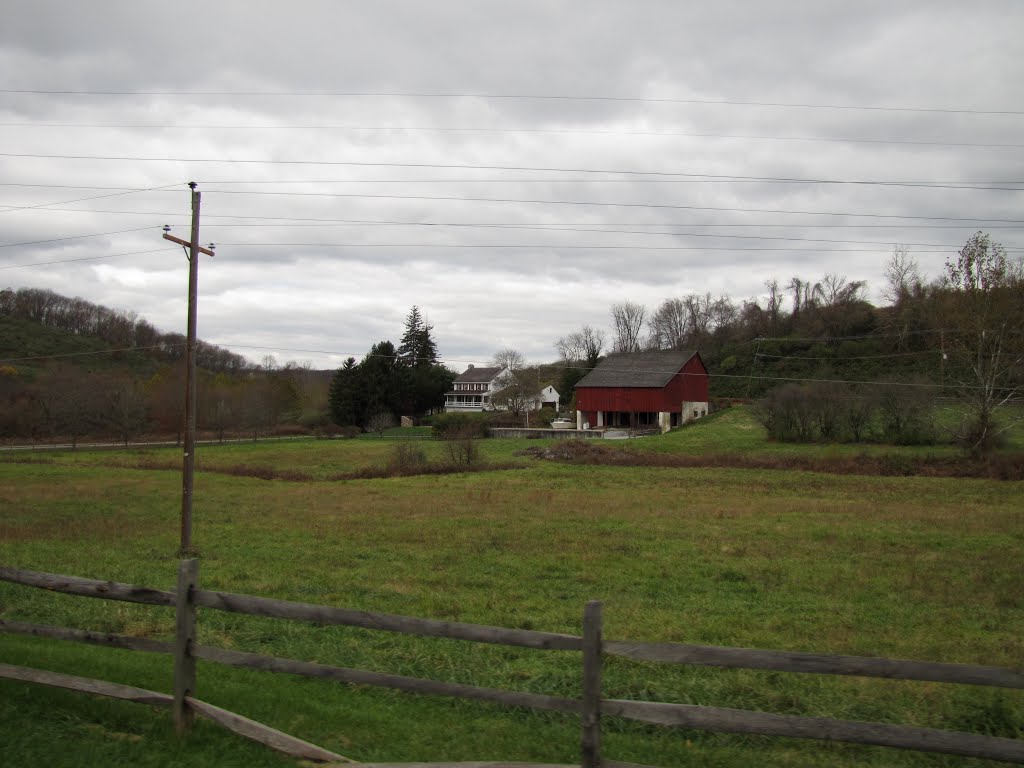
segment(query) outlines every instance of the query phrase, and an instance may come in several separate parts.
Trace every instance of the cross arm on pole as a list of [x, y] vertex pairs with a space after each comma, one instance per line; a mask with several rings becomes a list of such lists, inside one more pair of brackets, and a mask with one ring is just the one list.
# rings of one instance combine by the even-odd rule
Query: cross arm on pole
[[[173, 242], [188, 248], [193, 248], [192, 244], [188, 241], [165, 232], [163, 235], [163, 239]], [[196, 245], [195, 248], [199, 252], [213, 257], [215, 254], [213, 250], [208, 248]]]

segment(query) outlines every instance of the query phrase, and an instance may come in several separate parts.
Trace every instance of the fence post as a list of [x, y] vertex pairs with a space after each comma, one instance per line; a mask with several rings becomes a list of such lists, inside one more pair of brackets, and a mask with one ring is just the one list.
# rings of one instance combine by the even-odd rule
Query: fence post
[[602, 603], [598, 601], [590, 601], [585, 606], [583, 618], [583, 637], [582, 644], [583, 668], [581, 714], [582, 725], [581, 740], [581, 768], [599, 768], [601, 762], [600, 753], [600, 715], [602, 660]]
[[194, 655], [196, 608], [194, 597], [194, 591], [198, 585], [199, 559], [187, 559], [180, 562], [178, 575], [176, 599], [176, 632], [174, 646], [174, 698], [173, 707], [175, 727], [178, 735], [185, 735], [191, 730], [195, 715], [184, 699], [188, 696], [195, 696], [196, 663]]

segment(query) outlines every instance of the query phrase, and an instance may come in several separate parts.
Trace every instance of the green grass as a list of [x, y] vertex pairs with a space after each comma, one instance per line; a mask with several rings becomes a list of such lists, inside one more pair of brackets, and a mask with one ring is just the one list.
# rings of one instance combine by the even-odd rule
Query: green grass
[[[605, 637], [844, 653], [1024, 667], [1024, 487], [1021, 483], [939, 478], [893, 478], [773, 471], [571, 466], [514, 455], [537, 440], [483, 442], [486, 460], [520, 462], [527, 470], [339, 482], [283, 482], [225, 475], [202, 470], [245, 463], [303, 470], [318, 478], [384, 462], [394, 441], [356, 440], [237, 444], [200, 448], [195, 501], [195, 541], [202, 554], [200, 584], [210, 588], [310, 602], [459, 621], [577, 633], [586, 600], [605, 601]], [[178, 465], [178, 449], [137, 452], [69, 452], [35, 455], [46, 463], [22, 464], [0, 456], [0, 564], [171, 588], [175, 581], [180, 479], [176, 471], [130, 468], [131, 463]], [[579, 758], [576, 718], [202, 664], [198, 696], [359, 760], [493, 760], [572, 762]], [[911, 724], [1024, 738], [1022, 692], [914, 683], [646, 665], [610, 659], [605, 674], [605, 695]], [[200, 611], [200, 642], [357, 668], [559, 695], [578, 695], [579, 657]], [[229, 765], [228, 754], [253, 765], [288, 763], [206, 725], [184, 747], [172, 737], [168, 713], [18, 683], [0, 682], [0, 738], [16, 764]], [[655, 765], [784, 766], [969, 766], [972, 761], [876, 748], [662, 729], [609, 721], [604, 734], [605, 757]], [[162, 638], [174, 631], [170, 610], [71, 597], [0, 583], [0, 617]], [[170, 691], [168, 658], [0, 634], [1, 660]], [[618, 443], [676, 451], [711, 451], [715, 441], [750, 452], [764, 436], [736, 409], [667, 436]], [[444, 443], [421, 442], [428, 455], [443, 458]]]
[[[949, 431], [956, 417], [951, 411], [940, 411], [937, 415], [937, 425], [940, 441], [935, 445], [912, 446], [898, 446], [876, 442], [848, 443], [785, 443], [768, 441], [764, 427], [753, 417], [749, 408], [740, 406], [724, 409], [705, 418], [665, 434], [630, 442], [630, 448], [662, 452], [692, 454], [727, 454], [769, 456], [810, 456], [831, 455], [835, 456], [878, 455], [929, 456], [944, 457], [961, 455], [962, 450], [950, 442]], [[1014, 422], [1024, 414], [1004, 413], [1004, 420], [1013, 425], [1006, 433], [1008, 450], [1024, 450], [1024, 420]]]

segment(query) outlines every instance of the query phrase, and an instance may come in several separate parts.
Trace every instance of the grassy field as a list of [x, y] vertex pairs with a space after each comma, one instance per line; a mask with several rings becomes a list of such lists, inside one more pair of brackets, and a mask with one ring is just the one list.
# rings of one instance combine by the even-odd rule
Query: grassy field
[[[1024, 667], [1024, 484], [991, 480], [833, 475], [805, 472], [564, 465], [517, 455], [543, 441], [485, 441], [484, 458], [520, 469], [337, 482], [326, 478], [386, 462], [394, 442], [363, 439], [203, 446], [196, 483], [195, 540], [202, 557], [200, 582], [208, 588], [442, 619], [578, 633], [585, 601], [604, 600], [606, 638], [677, 641]], [[0, 455], [0, 564], [171, 588], [175, 581], [180, 453], [176, 449]], [[576, 718], [204, 665], [197, 685], [199, 697], [360, 760], [522, 760], [571, 763], [579, 758]], [[1024, 738], [1024, 697], [1021, 692], [915, 683], [655, 666], [612, 659], [606, 669], [605, 695], [893, 722]], [[289, 765], [290, 761], [203, 724], [184, 746], [175, 739], [166, 712], [3, 681], [0, 685], [0, 739], [12, 764]], [[202, 611], [199, 638], [203, 643], [353, 667], [556, 695], [578, 695], [578, 656], [416, 638]], [[603, 742], [606, 758], [658, 765], [775, 766], [953, 766], [980, 762], [884, 749], [651, 728], [608, 720]], [[58, 595], [0, 583], [0, 617], [162, 638], [173, 632], [171, 611]], [[0, 660], [170, 691], [170, 659], [9, 635], [0, 637]], [[846, 449], [766, 445], [759, 429], [735, 409], [691, 428], [629, 445], [667, 452]], [[314, 478], [303, 483], [228, 474], [238, 467], [288, 469]], [[433, 460], [446, 457], [444, 443], [418, 442]]]

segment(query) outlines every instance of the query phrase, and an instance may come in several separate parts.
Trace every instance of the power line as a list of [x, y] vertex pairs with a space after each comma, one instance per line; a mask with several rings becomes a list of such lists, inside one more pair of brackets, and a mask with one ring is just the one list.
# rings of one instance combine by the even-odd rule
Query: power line
[[[857, 385], [878, 385], [933, 389], [977, 390], [990, 389], [994, 391], [1009, 392], [1014, 392], [1017, 388], [1013, 386], [1005, 387], [988, 387], [980, 385], [948, 384], [937, 384], [917, 382], [874, 380], [829, 379], [793, 376], [789, 377], [778, 377], [755, 375], [753, 379], [763, 381], [795, 382], [810, 383], [827, 383]], [[712, 378], [730, 378], [747, 380], [752, 377], [744, 374], [715, 374], [709, 373], [708, 376]]]
[[[615, 226], [596, 224], [592, 227], [552, 225], [500, 224], [454, 222], [421, 222], [390, 220], [348, 220], [334, 220], [339, 225], [364, 225], [511, 229], [558, 232], [585, 232], [603, 234], [627, 234], [657, 236], [788, 241], [817, 242], [848, 244], [893, 245], [892, 241], [841, 240], [817, 238], [744, 235], [736, 235], [674, 231], [655, 232], [639, 230], [600, 229], [596, 226]], [[125, 233], [146, 230], [149, 226], [112, 232], [0, 245], [0, 248], [18, 245], [29, 245], [63, 240]], [[299, 225], [283, 224], [207, 224], [216, 227], [235, 227], [336, 226], [332, 223]], [[960, 243], [927, 243], [903, 242], [899, 244], [908, 247], [932, 247], [941, 248], [960, 247]], [[16, 184], [0, 182], [0, 186], [25, 186]], [[1003, 246], [1013, 250], [1019, 246]], [[691, 226], [716, 226], [712, 225], [686, 225]], [[60, 186], [64, 185], [38, 185], [43, 186]]]
[[[825, 179], [811, 178], [756, 176], [687, 172], [649, 171], [626, 169], [599, 169], [469, 164], [414, 163], [316, 160], [287, 160], [162, 157], [98, 155], [76, 155], [2, 152], [0, 157], [136, 162], [163, 162], [272, 165], [300, 165], [467, 170], [484, 170], [575, 173], [621, 175], [650, 177], [689, 178], [725, 181], [799, 183], [837, 185], [893, 186], [897, 187], [974, 189], [1004, 191], [1024, 191], [1020, 187], [979, 185], [1024, 184], [1024, 181], [1012, 180], [948, 182]], [[275, 194], [310, 195], [318, 193], [282, 193], [233, 192], [237, 194]]]
[[[822, 229], [949, 229], [964, 230], [964, 224], [949, 225], [923, 224], [888, 224], [866, 223], [851, 224], [835, 223], [822, 224], [818, 223], [707, 223], [693, 222], [681, 223], [663, 222], [659, 223], [639, 222], [610, 222], [598, 224], [605, 226], [633, 226], [638, 227], [661, 226], [720, 227], [736, 228], [740, 227]], [[263, 215], [258, 216], [235, 214], [207, 214], [204, 218], [213, 218], [260, 222], [272, 221], [323, 224], [368, 223], [380, 223], [345, 219], [305, 217], [290, 217]], [[48, 207], [36, 209], [43, 212], [61, 212], [65, 213], [156, 216], [173, 219], [181, 216], [181, 211], [140, 211], [97, 209], [76, 209]], [[990, 222], [1006, 221], [1016, 225], [1024, 225], [1024, 220], [961, 219], [948, 217], [897, 217], [944, 221], [963, 221], [983, 224], [985, 229], [1001, 229], [1018, 230], [1024, 228], [1020, 226], [1008, 226]], [[791, 212], [810, 215], [857, 216], [862, 214], [855, 214], [820, 212]], [[465, 223], [465, 226], [506, 226], [499, 224], [479, 224]], [[234, 224], [207, 224], [203, 226], [242, 226]], [[745, 212], [749, 209], [719, 209], [725, 211]], [[283, 226], [256, 223], [244, 226]], [[408, 222], [409, 226], [421, 222]], [[437, 226], [425, 222], [424, 226]], [[593, 221], [582, 223], [596, 225]], [[772, 212], [758, 210], [755, 212]]]
[[934, 349], [932, 350], [923, 350], [912, 352], [896, 353], [880, 355], [852, 356], [837, 357], [823, 356], [813, 356], [779, 355], [759, 352], [755, 353], [755, 358], [762, 358], [782, 360], [823, 360], [831, 362], [842, 362], [862, 360], [887, 359], [913, 356], [939, 354], [941, 350]]
[[[420, 200], [458, 202], [483, 202], [608, 207], [643, 208], [674, 210], [689, 210], [775, 214], [897, 219], [933, 221], [991, 222], [1002, 223], [1024, 224], [1024, 220], [992, 218], [940, 217], [887, 214], [746, 208], [718, 206], [697, 206], [674, 204], [640, 203], [596, 201], [473, 197], [463, 196], [440, 196], [340, 193], [332, 193], [329, 197], [344, 198]], [[270, 195], [289, 195], [295, 193], [264, 193]]]
[[[509, 229], [560, 233], [565, 232], [607, 234], [626, 234], [647, 236], [731, 239], [794, 242], [816, 242], [838, 244], [856, 244], [890, 246], [895, 244], [891, 241], [844, 240], [819, 238], [750, 235], [738, 235], [677, 231], [656, 231], [608, 229], [553, 225], [536, 226], [517, 224], [481, 224], [454, 222], [419, 222], [388, 220], [337, 220], [340, 225], [363, 225]], [[129, 233], [153, 229], [149, 226], [99, 233], [94, 233], [13, 243], [0, 244], [0, 248], [31, 245]], [[332, 245], [348, 247], [356, 244], [336, 243], [223, 243], [236, 246], [269, 245], [295, 246]], [[900, 245], [907, 247], [948, 249], [961, 247], [961, 243], [933, 243], [901, 242]], [[289, 224], [208, 224], [217, 227], [296, 226]], [[1007, 250], [1016, 250], [1024, 246], [1004, 245]], [[380, 244], [359, 243], [367, 246], [384, 247]], [[310, 224], [304, 226], [336, 226], [332, 224], [315, 225]], [[554, 247], [565, 248], [570, 246], [560, 245]], [[467, 247], [490, 247], [485, 245]], [[529, 245], [524, 247], [546, 247]]]
[[1000, 143], [858, 138], [746, 134], [728, 134], [697, 132], [619, 130], [554, 128], [500, 127], [449, 127], [390, 125], [296, 125], [281, 124], [269, 125], [247, 124], [156, 124], [0, 122], [0, 127], [111, 129], [144, 129], [167, 130], [171, 129], [206, 130], [313, 130], [359, 132], [431, 132], [569, 134], [660, 137], [705, 138], [715, 139], [842, 143], [847, 144], [906, 145], [932, 147], [989, 148], [1011, 149], [1024, 147], [1022, 143]]
[[[791, 376], [774, 376], [739, 374], [722, 374], [708, 373], [709, 378], [720, 378], [769, 381], [813, 383], [831, 383], [857, 385], [886, 385], [932, 389], [947, 389], [952, 385], [915, 382], [838, 379]], [[297, 349], [284, 347], [204, 342], [211, 345], [229, 351], [233, 348], [242, 349], [322, 355], [342, 357], [382, 358], [392, 360], [399, 359], [398, 355], [367, 354], [317, 349]], [[75, 357], [94, 356], [143, 350], [176, 348], [184, 345], [178, 343], [161, 344], [117, 349], [0, 359], [0, 363], [9, 363]], [[593, 367], [560, 362], [544, 365], [550, 368], [592, 371]], [[445, 365], [454, 363], [469, 364], [477, 361], [441, 357], [438, 362]], [[985, 386], [956, 384], [953, 389], [985, 389]], [[997, 391], [1014, 391], [1017, 387], [1000, 387]], [[647, 372], [661, 373], [665, 371], [653, 369]], [[677, 376], [697, 375], [677, 372]], [[639, 372], [634, 368], [629, 368], [628, 372]], [[605, 365], [605, 369], [616, 370]]]
[[[513, 178], [505, 177], [485, 178], [459, 177], [409, 178], [359, 178], [299, 181], [275, 181], [203, 182], [207, 184], [436, 184], [459, 183], [516, 184], [559, 183], [592, 184], [758, 184], [764, 183], [880, 186], [987, 191], [1024, 191], [1024, 186], [992, 186], [997, 184], [1024, 185], [1024, 181], [984, 181], [958, 182], [930, 181], [918, 182], [859, 180], [837, 180], [771, 177], [716, 176], [697, 174], [663, 174], [670, 177], [647, 178], [642, 171], [581, 171], [577, 172], [596, 173], [636, 174], [640, 177], [620, 178]], [[150, 189], [115, 187], [73, 186], [58, 184], [47, 184], [0, 182], [0, 186], [31, 188], [76, 189], [111, 189], [138, 192], [173, 192], [173, 189]], [[330, 193], [301, 192], [263, 192], [240, 190], [209, 190], [223, 194], [276, 194], [298, 196], [330, 196]], [[467, 166], [471, 168], [489, 169], [489, 166]], [[509, 170], [533, 170], [525, 168]]]
[[137, 192], [146, 191], [142, 188], [126, 187], [112, 187], [89, 185], [54, 184], [34, 183], [0, 182], [0, 186], [34, 188], [63, 189], [80, 189], [133, 192]]
[[923, 113], [1017, 116], [1024, 115], [1024, 111], [937, 107], [863, 105], [798, 102], [771, 102], [741, 100], [566, 94], [506, 94], [471, 92], [412, 92], [296, 91], [198, 91], [175, 90], [150, 91], [43, 89], [0, 89], [0, 93], [32, 95], [116, 96], [277, 97], [405, 98], [438, 99], [525, 100], [556, 101], [590, 101], [624, 103], [696, 104], [718, 106], [748, 106], [759, 107]]
[[0, 244], [0, 248], [23, 246], [67, 241], [71, 240], [116, 235], [148, 230], [153, 229], [153, 227], [140, 227], [136, 228], [100, 233], [95, 233], [31, 241], [12, 243]]
[[[539, 178], [427, 178], [405, 179], [353, 179], [328, 182], [341, 184], [358, 183], [431, 183], [512, 183], [516, 184], [549, 183], [605, 184], [618, 183], [638, 184], [642, 183], [653, 184], [801, 184], [876, 186], [927, 189], [949, 189], [983, 191], [1007, 191], [1024, 192], [1024, 186], [991, 186], [995, 184], [1024, 185], [1024, 181], [947, 183], [941, 182], [916, 182], [860, 180], [838, 180], [773, 177], [713, 176], [701, 177], [697, 174], [670, 174], [679, 178]], [[224, 190], [212, 190], [222, 194], [250, 194], [308, 196], [332, 196], [331, 193], [299, 192], [263, 192]], [[591, 173], [629, 173], [644, 174], [648, 172], [618, 171], [580, 171]], [[236, 182], [242, 184], [275, 182]], [[489, 168], [485, 166], [474, 166], [481, 168]]]
[[166, 349], [183, 347], [185, 343], [165, 343], [162, 344], [139, 346], [125, 348], [87, 351], [70, 353], [61, 353], [46, 355], [40, 355], [2, 359], [0, 363], [11, 363], [77, 357], [83, 357], [157, 349]]
[[[841, 379], [827, 379], [804, 377], [781, 377], [760, 375], [751, 377], [761, 381], [787, 381], [813, 383], [832, 383], [866, 385], [877, 385], [882, 384], [906, 387], [937, 389], [951, 388], [950, 385], [916, 382], [876, 381]], [[347, 357], [379, 358], [392, 360], [398, 359], [398, 355], [376, 355], [328, 350], [294, 349], [284, 347], [215, 343], [219, 347], [268, 351], [326, 355], [330, 356]], [[573, 365], [561, 362], [548, 365], [546, 367], [577, 370], [592, 371], [593, 367], [581, 365]], [[708, 373], [710, 378], [750, 379], [748, 374], [718, 374]], [[473, 360], [459, 360], [451, 358], [442, 358], [437, 361], [442, 364], [460, 363], [464, 364], [477, 362]], [[957, 384], [954, 389], [984, 389], [987, 387]], [[637, 368], [619, 369], [625, 372], [639, 372]], [[1016, 387], [1003, 387], [1000, 391], [1013, 391]], [[677, 377], [697, 374], [677, 373]], [[646, 372], [664, 373], [664, 370], [652, 370]]]
[[[626, 176], [630, 178], [498, 178], [446, 177], [399, 179], [387, 178], [231, 180], [204, 180], [204, 184], [237, 185], [320, 184], [373, 183], [458, 182], [521, 183], [542, 182], [547, 183], [565, 181], [576, 183], [626, 183], [691, 181], [698, 182], [772, 182], [826, 184], [847, 184], [976, 189], [988, 190], [1004, 188], [979, 185], [1024, 185], [1024, 180], [852, 180], [797, 177], [758, 176], [696, 172], [650, 171], [627, 169], [598, 169], [533, 166], [512, 166], [465, 164], [446, 164], [327, 161], [326, 164], [349, 165], [360, 167], [382, 167], [419, 168], [449, 170], [482, 170], [603, 174]], [[1022, 187], [1013, 187], [1011, 191], [1024, 191]]]
[[[821, 248], [751, 247], [697, 245], [691, 246], [669, 246], [634, 244], [620, 245], [595, 244], [591, 245], [540, 243], [433, 243], [415, 242], [405, 243], [327, 242], [220, 242], [221, 246], [240, 247], [351, 248], [428, 248], [451, 249], [479, 249], [483, 250], [502, 249], [569, 250], [612, 250], [627, 251], [631, 250], [660, 251], [772, 251], [823, 253], [876, 253], [878, 248], [829, 249]], [[944, 253], [953, 252], [959, 247], [952, 245], [941, 249], [919, 249], [919, 252], [929, 252]]]
[[[941, 217], [889, 214], [747, 208], [719, 206], [698, 206], [662, 203], [639, 203], [604, 201], [593, 201], [453, 196], [406, 195], [351, 193], [316, 193], [316, 196], [353, 199], [373, 199], [504, 203], [608, 207], [641, 208], [673, 210], [688, 210], [816, 216], [828, 216], [935, 221], [953, 221], [983, 223], [993, 222], [1001, 223], [1024, 224], [1024, 220], [969, 217]], [[315, 193], [220, 191], [221, 194], [292, 196], [308, 196]], [[59, 205], [77, 201], [66, 201], [62, 203], [41, 204], [24, 208], [41, 208], [50, 205]]]
[[15, 210], [26, 210], [44, 208], [53, 205], [62, 205], [99, 199], [114, 197], [141, 192], [154, 191], [161, 190], [177, 186], [177, 184], [170, 184], [157, 187], [142, 189], [132, 189], [125, 191], [116, 192], [109, 194], [99, 195], [69, 200], [23, 206], [3, 206], [4, 210], [0, 210], [0, 214], [9, 212]]
[[178, 249], [172, 248], [155, 249], [93, 256], [50, 261], [0, 266], [0, 270], [35, 267], [95, 260], [99, 260], [119, 257], [131, 255], [139, 255], [163, 252], [175, 251]]
[[[419, 227], [485, 228], [521, 230], [559, 233], [563, 232], [609, 234], [624, 234], [665, 237], [682, 237], [805, 242], [816, 242], [840, 244], [859, 244], [893, 246], [893, 241], [842, 240], [819, 238], [770, 236], [758, 235], [737, 235], [701, 232], [691, 232], [675, 230], [667, 231], [653, 231], [618, 229], [602, 229], [593, 227], [550, 225], [501, 224], [486, 224], [439, 222], [418, 222], [387, 220], [347, 220], [344, 225], [410, 226]], [[961, 243], [934, 243], [900, 242], [900, 246], [927, 248], [961, 248]], [[294, 225], [288, 224], [212, 224], [206, 226], [225, 227], [240, 227], [249, 228], [253, 226], [274, 227], [289, 227]], [[299, 226], [337, 226], [334, 224], [309, 224]], [[1024, 246], [1004, 245], [1010, 251]]]

